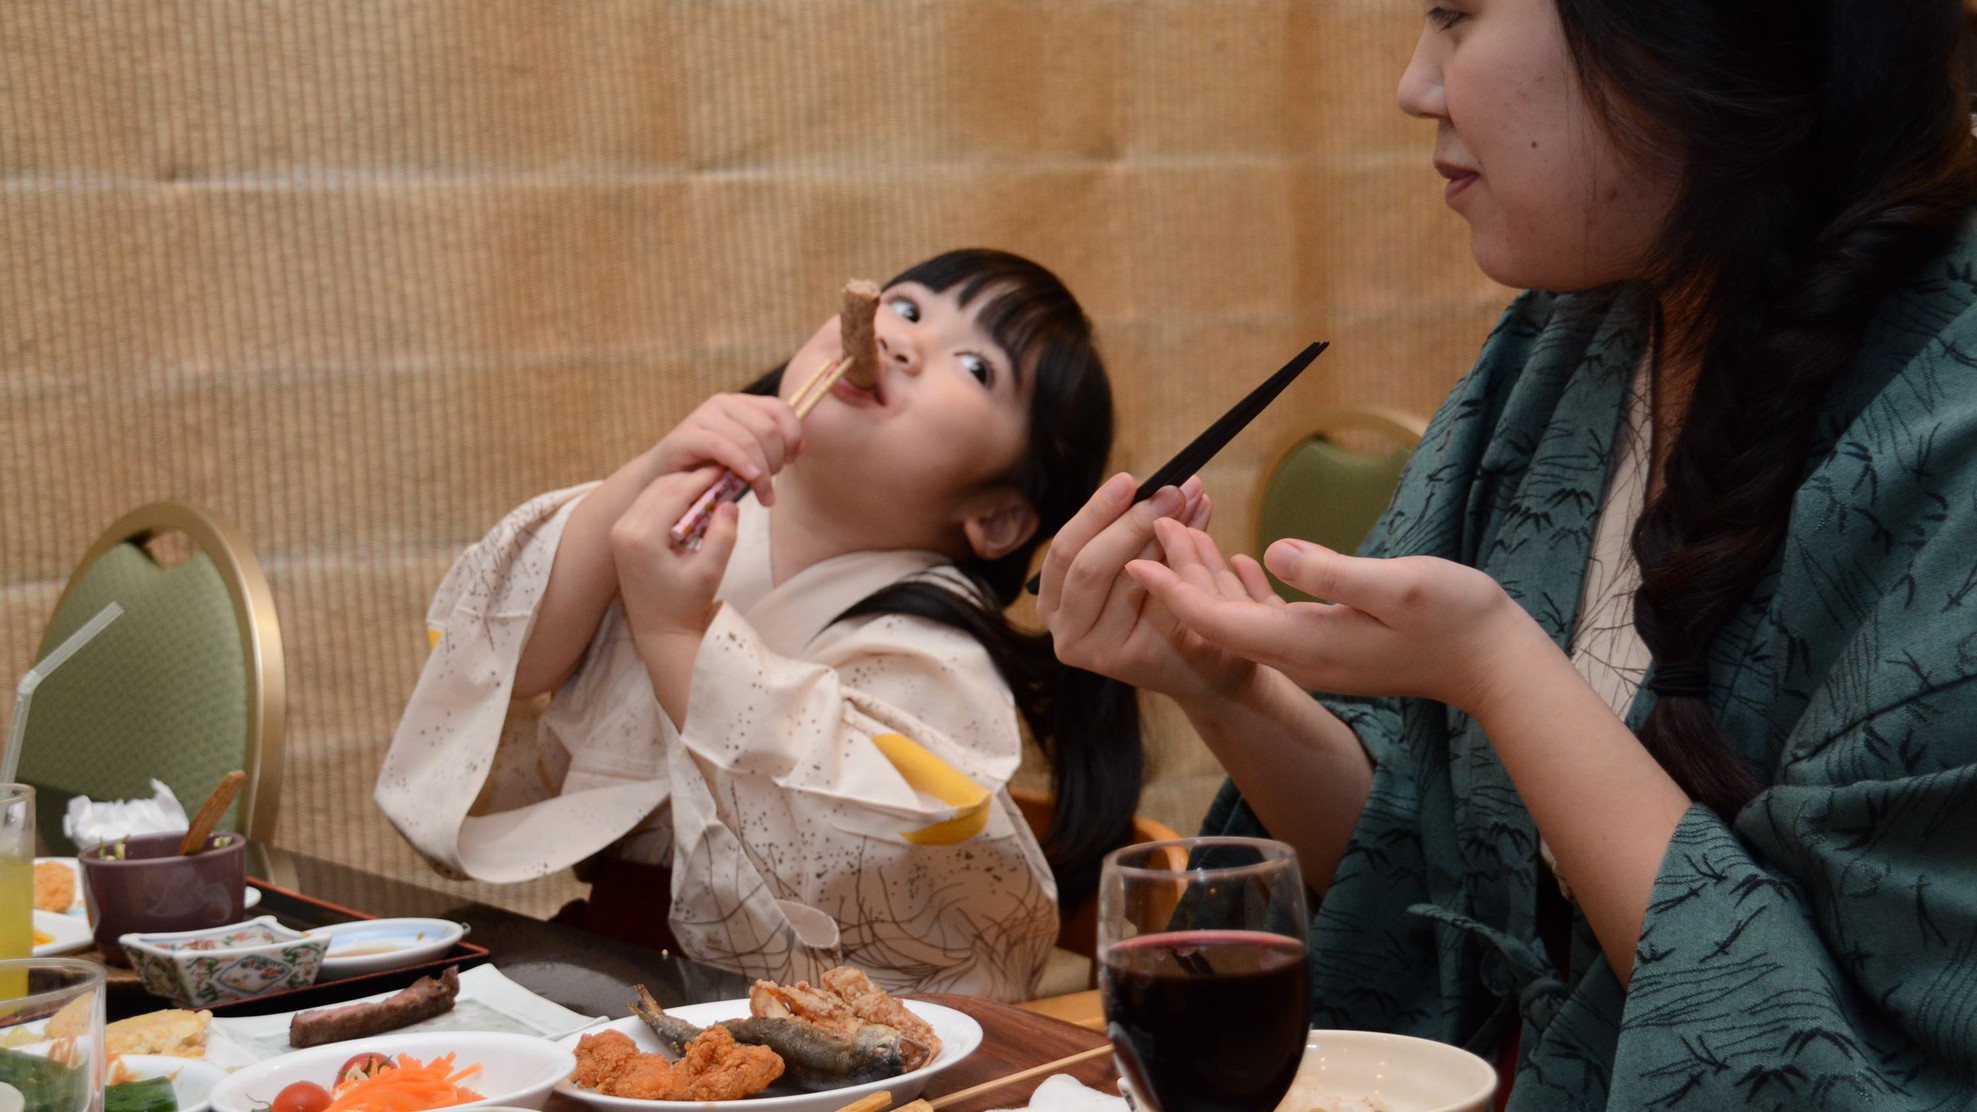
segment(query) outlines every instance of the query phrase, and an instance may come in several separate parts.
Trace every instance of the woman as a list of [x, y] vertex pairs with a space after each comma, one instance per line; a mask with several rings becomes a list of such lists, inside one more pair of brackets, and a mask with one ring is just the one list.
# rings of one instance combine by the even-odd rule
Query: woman
[[[871, 390], [841, 380], [800, 425], [789, 403], [814, 368], [843, 356], [837, 318], [825, 322], [757, 394], [718, 395], [602, 483], [547, 494], [515, 511], [454, 565], [429, 612], [436, 647], [388, 753], [375, 798], [404, 835], [444, 872], [496, 881], [523, 880], [594, 858], [585, 925], [758, 977], [791, 982], [849, 962], [894, 991], [958, 991], [1016, 1000], [1032, 994], [1059, 927], [1055, 895], [1074, 901], [1091, 888], [1100, 854], [1124, 838], [1138, 797], [1141, 751], [1132, 693], [1092, 675], [1065, 674], [1044, 638], [1020, 634], [1004, 617], [1036, 545], [1074, 512], [1102, 473], [1111, 427], [1110, 389], [1086, 318], [1072, 294], [1044, 267], [1001, 251], [963, 249], [915, 265], [887, 284], [876, 323], [881, 367]], [[1022, 759], [1019, 715], [1049, 756], [1062, 811], [1041, 849], [1004, 789]], [[667, 531], [714, 479], [718, 464], [751, 481], [757, 498], [720, 505], [700, 547], [675, 550]]]
[[1464, 1044], [1515, 1068], [1511, 1108], [1963, 1108], [1977, 1083], [1977, 729], [1977, 610], [1967, 609], [1977, 483], [1977, 236], [1969, 222], [1977, 180], [1958, 48], [1963, 13], [1956, 1], [1460, 0], [1431, 7], [1398, 94], [1406, 112], [1437, 123], [1435, 162], [1487, 275], [1532, 290], [1513, 305], [1434, 422], [1361, 559], [1286, 540], [1264, 554], [1270, 572], [1332, 604], [1279, 604], [1255, 560], [1225, 561], [1203, 532], [1209, 502], [1194, 482], [1129, 509], [1130, 479], [1111, 480], [1052, 545], [1040, 602], [1065, 660], [1174, 695], [1231, 775], [1205, 826], [1290, 840], [1321, 903], [1310, 930], [1314, 1023], [1398, 1030]]

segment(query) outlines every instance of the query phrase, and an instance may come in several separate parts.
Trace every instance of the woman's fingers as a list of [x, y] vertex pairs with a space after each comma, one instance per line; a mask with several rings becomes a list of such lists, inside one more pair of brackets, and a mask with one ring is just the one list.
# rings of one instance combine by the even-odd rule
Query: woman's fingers
[[1115, 522], [1129, 508], [1133, 487], [1132, 476], [1122, 472], [1113, 476], [1100, 486], [1088, 501], [1057, 533], [1047, 549], [1039, 575], [1039, 614], [1048, 622], [1064, 598], [1063, 585], [1074, 562], [1085, 555], [1085, 550], [1096, 537]]
[[1122, 580], [1120, 570], [1127, 560], [1139, 557], [1153, 539], [1153, 523], [1185, 508], [1186, 497], [1176, 488], [1164, 488], [1142, 503], [1132, 504], [1133, 485], [1130, 475], [1121, 474], [1108, 481], [1072, 522], [1061, 529], [1045, 560], [1039, 609], [1059, 636], [1083, 636], [1099, 618]]
[[1268, 605], [1284, 606], [1284, 599], [1275, 592], [1263, 567], [1254, 559], [1244, 554], [1238, 554], [1231, 558], [1232, 567], [1251, 600]]
[[1240, 598], [1230, 598], [1205, 590], [1155, 563], [1143, 560], [1130, 565], [1129, 571], [1142, 581], [1156, 602], [1170, 611], [1185, 627], [1204, 640], [1248, 660], [1274, 665], [1295, 655], [1299, 647], [1308, 650], [1315, 647], [1305, 642], [1311, 631], [1286, 608]]
[[1280, 580], [1315, 597], [1348, 605], [1369, 613], [1382, 614], [1406, 606], [1413, 591], [1412, 578], [1401, 572], [1407, 561], [1348, 556], [1310, 541], [1286, 538], [1273, 543], [1265, 552], [1264, 564]]
[[[1201, 491], [1198, 496], [1190, 505], [1182, 520], [1191, 529], [1204, 530], [1208, 527], [1212, 514], [1212, 501], [1205, 491]], [[1189, 480], [1198, 484], [1199, 479]]]

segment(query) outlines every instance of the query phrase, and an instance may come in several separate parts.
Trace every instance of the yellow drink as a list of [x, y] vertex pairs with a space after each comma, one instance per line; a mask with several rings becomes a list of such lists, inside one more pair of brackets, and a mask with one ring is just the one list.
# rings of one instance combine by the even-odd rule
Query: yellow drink
[[33, 860], [10, 855], [0, 856], [0, 959], [31, 957], [32, 947], [33, 875]]
[[[0, 857], [0, 959], [25, 958], [32, 955], [33, 866], [32, 859], [9, 855]], [[26, 994], [25, 971], [0, 971], [0, 1000], [15, 998]]]
[[[33, 926], [34, 791], [30, 786], [18, 784], [0, 784], [0, 960], [30, 958], [33, 950]], [[0, 1001], [25, 996], [27, 989], [25, 971], [0, 974]]]

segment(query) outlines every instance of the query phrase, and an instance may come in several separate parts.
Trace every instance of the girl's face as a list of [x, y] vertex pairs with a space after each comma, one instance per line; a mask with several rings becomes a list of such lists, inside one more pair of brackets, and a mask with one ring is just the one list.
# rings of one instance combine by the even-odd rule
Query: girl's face
[[1445, 201], [1471, 225], [1473, 255], [1488, 277], [1512, 287], [1578, 290], [1642, 275], [1645, 256], [1675, 196], [1678, 174], [1673, 166], [1643, 166], [1623, 156], [1587, 100], [1569, 53], [1553, 0], [1424, 0], [1425, 26], [1398, 89], [1402, 111], [1438, 123], [1434, 165], [1447, 181]]
[[[989, 555], [967, 527], [970, 520], [995, 532], [991, 540], [1020, 533], [1017, 544], [1034, 528], [1034, 513], [1004, 479], [1014, 474], [1028, 447], [1029, 380], [1018, 381], [1011, 358], [979, 323], [979, 309], [991, 301], [989, 290], [963, 308], [952, 291], [937, 293], [910, 281], [883, 292], [875, 324], [880, 352], [876, 387], [869, 392], [842, 379], [804, 421], [805, 452], [787, 474], [801, 485], [806, 501], [835, 503], [838, 521], [864, 521], [876, 534], [867, 540], [872, 547], [927, 548], [959, 555], [957, 538], [966, 538], [980, 555]], [[779, 389], [789, 401], [820, 364], [843, 357], [837, 317], [832, 317], [792, 357]]]

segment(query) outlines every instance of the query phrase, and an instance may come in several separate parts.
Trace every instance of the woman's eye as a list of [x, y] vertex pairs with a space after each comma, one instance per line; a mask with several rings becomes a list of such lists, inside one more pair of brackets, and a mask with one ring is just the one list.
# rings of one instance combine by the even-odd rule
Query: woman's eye
[[887, 301], [887, 307], [906, 321], [917, 323], [920, 319], [920, 312], [916, 303], [905, 297], [893, 297]]
[[964, 369], [980, 382], [985, 385], [991, 385], [994, 377], [994, 369], [992, 364], [986, 359], [977, 354], [964, 354], [959, 358]]
[[1427, 19], [1435, 24], [1440, 28], [1445, 30], [1453, 26], [1465, 17], [1465, 13], [1441, 7], [1435, 6], [1428, 9], [1426, 13]]

